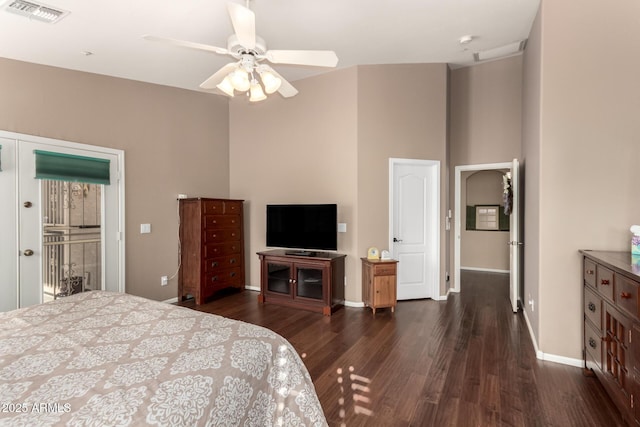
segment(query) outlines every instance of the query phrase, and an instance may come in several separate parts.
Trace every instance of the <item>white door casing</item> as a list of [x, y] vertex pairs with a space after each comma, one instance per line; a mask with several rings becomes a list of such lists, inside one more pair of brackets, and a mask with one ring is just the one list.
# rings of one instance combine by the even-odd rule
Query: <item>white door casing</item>
[[18, 307], [18, 261], [17, 257], [18, 251], [18, 222], [16, 205], [17, 191], [16, 140], [7, 138], [0, 138], [0, 184], [0, 194], [2, 198], [0, 205], [0, 293], [0, 312], [8, 311]]
[[[0, 291], [16, 294], [13, 301], [4, 300], [0, 307], [1, 312], [42, 302], [42, 210], [40, 204], [40, 180], [35, 179], [35, 149], [99, 158], [110, 159], [111, 185], [104, 185], [102, 216], [103, 220], [102, 237], [104, 244], [102, 255], [103, 272], [102, 283], [105, 290], [124, 292], [124, 268], [125, 264], [124, 243], [124, 152], [120, 150], [98, 147], [51, 139], [0, 131], [0, 143], [2, 150], [3, 172], [7, 163], [7, 174], [0, 178], [0, 188], [4, 194], [8, 187], [7, 182], [9, 174], [13, 176], [15, 190], [11, 198], [6, 199], [10, 208], [0, 208], [0, 219], [11, 218], [11, 209], [14, 216], [12, 227], [2, 223], [2, 234], [11, 230], [16, 230], [15, 239], [0, 239], [0, 254], [7, 254], [10, 258], [1, 262], [17, 266], [13, 272], [2, 269], [0, 276]], [[5, 145], [10, 146], [3, 137], [13, 143], [13, 153], [10, 157], [11, 150], [5, 150]], [[32, 256], [23, 256], [26, 249], [34, 251]], [[23, 204], [28, 201], [32, 203], [29, 209]], [[12, 168], [8, 168], [12, 164], [16, 165]], [[12, 248], [10, 240], [14, 242]]]
[[440, 257], [440, 231], [439, 227], [440, 199], [440, 162], [431, 160], [399, 159], [391, 158], [390, 163], [390, 208], [389, 245], [393, 257], [399, 261], [397, 275], [398, 281], [397, 296], [398, 300], [429, 298], [439, 299]]

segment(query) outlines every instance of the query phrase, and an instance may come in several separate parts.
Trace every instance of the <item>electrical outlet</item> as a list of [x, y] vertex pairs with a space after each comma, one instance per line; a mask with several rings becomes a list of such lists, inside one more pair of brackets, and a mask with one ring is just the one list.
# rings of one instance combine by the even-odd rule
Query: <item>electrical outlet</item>
[[168, 276], [161, 276], [161, 286], [165, 286], [168, 285]]

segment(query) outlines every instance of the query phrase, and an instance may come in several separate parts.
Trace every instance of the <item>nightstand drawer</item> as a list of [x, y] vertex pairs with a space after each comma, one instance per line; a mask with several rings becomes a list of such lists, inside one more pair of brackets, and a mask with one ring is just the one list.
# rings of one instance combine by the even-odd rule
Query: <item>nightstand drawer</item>
[[374, 275], [378, 276], [391, 275], [396, 275], [396, 263], [389, 263], [385, 264], [380, 264], [374, 265]]
[[591, 321], [599, 331], [602, 329], [602, 300], [593, 292], [588, 288], [584, 288], [584, 311], [585, 317]]

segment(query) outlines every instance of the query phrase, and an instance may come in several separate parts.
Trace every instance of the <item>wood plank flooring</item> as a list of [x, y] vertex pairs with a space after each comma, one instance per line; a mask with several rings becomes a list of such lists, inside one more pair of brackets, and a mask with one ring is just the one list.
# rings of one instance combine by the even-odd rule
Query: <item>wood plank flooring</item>
[[533, 346], [522, 313], [512, 314], [508, 298], [508, 274], [464, 272], [461, 278], [461, 294], [451, 294], [447, 301], [419, 300], [399, 302], [395, 314], [384, 308], [373, 317], [370, 309], [345, 307], [329, 318], [316, 313], [272, 305], [259, 305], [256, 292], [248, 291], [222, 296], [197, 308], [191, 300], [182, 305], [267, 327], [288, 339], [298, 351], [310, 372], [330, 426], [624, 426], [624, 421], [596, 378], [582, 376], [582, 369], [536, 359]]

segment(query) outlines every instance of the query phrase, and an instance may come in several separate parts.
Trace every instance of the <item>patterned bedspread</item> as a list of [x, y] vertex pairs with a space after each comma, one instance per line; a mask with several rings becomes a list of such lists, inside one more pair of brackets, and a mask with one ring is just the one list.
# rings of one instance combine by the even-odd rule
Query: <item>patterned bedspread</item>
[[48, 303], [0, 314], [0, 426], [92, 425], [231, 426], [323, 426], [327, 425], [311, 379], [299, 356], [287, 341], [270, 330], [242, 322], [125, 294], [95, 291], [75, 295]]

